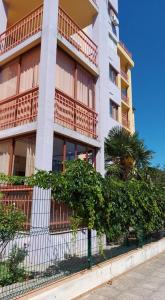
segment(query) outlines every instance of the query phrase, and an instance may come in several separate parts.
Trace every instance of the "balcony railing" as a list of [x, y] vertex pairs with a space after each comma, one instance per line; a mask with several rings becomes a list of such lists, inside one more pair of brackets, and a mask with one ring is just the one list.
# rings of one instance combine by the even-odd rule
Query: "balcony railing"
[[0, 185], [0, 191], [2, 194], [1, 199], [0, 201], [4, 204], [8, 206], [9, 205], [14, 205], [14, 207], [24, 213], [25, 217], [24, 228], [25, 230], [29, 230], [30, 228], [31, 215], [32, 199], [33, 190], [31, 187], [27, 186], [23, 186], [5, 185]]
[[125, 128], [129, 129], [130, 128], [130, 124], [129, 120], [128, 120], [123, 117], [122, 118], [122, 124]]
[[38, 94], [38, 88], [34, 88], [18, 95], [9, 98], [4, 100], [0, 101], [0, 130], [2, 130], [13, 127], [21, 125], [35, 121], [37, 116]]
[[[28, 38], [40, 31], [42, 29], [43, 7], [44, 6], [40, 6], [40, 7], [36, 9], [12, 26], [5, 31], [5, 32], [0, 35], [0, 55], [4, 53], [18, 45]], [[85, 33], [63, 10], [59, 7], [58, 18], [58, 29], [59, 33], [91, 62], [96, 65], [97, 50], [97, 46]]]
[[73, 20], [60, 8], [59, 7], [58, 22], [58, 30], [61, 35], [67, 40], [79, 51], [94, 64], [96, 65], [97, 50], [97, 46]]
[[122, 70], [121, 69], [121, 73], [120, 71], [122, 77], [127, 81], [128, 81], [128, 77], [127, 73]]
[[97, 138], [96, 132], [97, 120], [97, 113], [82, 103], [68, 96], [62, 92], [58, 90], [56, 90], [55, 99], [55, 122], [63, 126], [79, 132], [80, 133], [92, 138]]
[[[91, 109], [87, 106], [80, 102], [73, 99], [62, 92], [56, 89], [55, 98], [55, 122], [61, 125], [71, 129], [79, 132], [92, 138], [97, 138], [96, 131], [97, 119], [97, 115], [95, 111]], [[38, 103], [38, 87], [32, 89], [20, 94], [4, 100], [0, 101], [0, 130], [2, 130], [22, 125], [36, 121], [37, 117]]]
[[123, 42], [120, 41], [119, 43], [120, 45], [130, 57], [131, 58], [132, 58], [132, 54], [128, 49]]
[[[2, 193], [1, 202], [6, 205], [14, 205], [15, 209], [22, 211], [25, 215], [24, 230], [29, 230], [31, 226], [32, 205], [33, 193], [33, 188], [29, 186], [9, 185], [1, 185], [0, 183], [0, 192]], [[70, 217], [72, 213], [71, 211], [66, 204], [61, 203], [61, 204], [52, 199], [51, 201], [50, 220], [50, 230], [56, 231], [60, 231], [64, 230], [69, 229], [70, 225]], [[34, 201], [47, 201], [50, 199], [41, 199], [41, 194], [39, 200], [38, 199], [34, 199]], [[38, 215], [42, 212], [38, 211]]]
[[22, 19], [16, 23], [12, 26], [8, 28], [5, 32], [0, 35], [0, 54], [2, 54], [8, 51], [21, 43], [28, 38], [32, 36], [41, 30], [42, 24], [43, 11], [43, 7], [41, 6], [36, 9], [27, 15]]
[[129, 100], [128, 96], [127, 96], [122, 93], [121, 96], [122, 100], [128, 104], [129, 104]]

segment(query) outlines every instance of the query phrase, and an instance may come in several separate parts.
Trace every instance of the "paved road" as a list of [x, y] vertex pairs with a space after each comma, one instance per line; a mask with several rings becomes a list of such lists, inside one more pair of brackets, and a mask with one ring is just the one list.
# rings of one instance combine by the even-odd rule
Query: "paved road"
[[137, 267], [131, 271], [117, 278], [112, 281], [112, 285], [108, 285], [108, 284], [103, 287], [99, 288], [94, 291], [90, 293], [90, 295], [84, 297], [83, 300], [143, 300], [165, 300], [165, 252], [147, 262]]

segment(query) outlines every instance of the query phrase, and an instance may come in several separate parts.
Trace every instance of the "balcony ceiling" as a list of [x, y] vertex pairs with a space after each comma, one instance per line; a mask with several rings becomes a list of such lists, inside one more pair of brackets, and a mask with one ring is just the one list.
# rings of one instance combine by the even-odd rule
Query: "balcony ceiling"
[[43, 0], [30, 0], [26, 1], [20, 0], [4, 0], [5, 5], [6, 4], [8, 15], [8, 26], [10, 26], [15, 23], [26, 15], [31, 11], [33, 10], [41, 4], [43, 3]]
[[[94, 3], [93, 5], [93, 0], [58, 0], [61, 7], [82, 29], [92, 23], [93, 19], [93, 18], [97, 13], [97, 8]], [[41, 4], [43, 3], [43, 0], [23, 0], [3, 0], [6, 5], [8, 14], [8, 27], [12, 25], [22, 18]]]
[[59, 0], [60, 5], [62, 9], [64, 9], [67, 14], [82, 28], [84, 28], [89, 25], [93, 22], [93, 18], [97, 13], [97, 8], [93, 0]]

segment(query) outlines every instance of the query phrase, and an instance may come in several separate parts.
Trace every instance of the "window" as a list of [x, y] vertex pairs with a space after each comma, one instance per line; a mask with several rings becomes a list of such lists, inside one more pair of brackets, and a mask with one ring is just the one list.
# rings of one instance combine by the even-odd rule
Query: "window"
[[116, 25], [112, 22], [112, 31], [116, 36], [117, 34], [117, 29]]
[[18, 66], [18, 60], [15, 60], [10, 63], [6, 65], [1, 69], [0, 74], [0, 100], [13, 96], [16, 94], [17, 84]]
[[121, 93], [122, 95], [126, 97], [127, 97], [127, 88], [123, 88], [122, 86]]
[[116, 35], [117, 35], [117, 28], [118, 22], [117, 20], [118, 16], [116, 12], [109, 1], [108, 2], [108, 13], [110, 17], [111, 21], [112, 28], [112, 32]]
[[80, 66], [78, 64], [77, 69], [77, 100], [83, 103], [87, 106], [93, 109], [94, 107], [94, 80], [91, 74], [90, 74], [84, 69]]
[[0, 142], [0, 173], [5, 173], [3, 174], [8, 175], [9, 168], [10, 156], [10, 150], [11, 142], [9, 141], [5, 141], [7, 142]]
[[66, 160], [74, 160], [76, 155], [75, 146], [75, 144], [67, 141], [66, 144]]
[[73, 98], [74, 98], [74, 86], [75, 82], [74, 78], [75, 72], [75, 63], [73, 59], [72, 59], [65, 53], [62, 50], [58, 49], [57, 50], [57, 54], [56, 73], [56, 87], [60, 90], [67, 94], [69, 96]]
[[109, 66], [109, 76], [111, 81], [116, 85], [117, 85], [117, 79], [118, 73], [110, 64]]
[[22, 54], [21, 61], [20, 82], [19, 91], [20, 93], [33, 88], [34, 87], [38, 86], [39, 80], [39, 72], [40, 54], [40, 47], [38, 46], [24, 54], [23, 56]]
[[64, 161], [63, 157], [64, 151], [63, 152], [64, 148], [64, 140], [57, 137], [54, 138], [53, 149], [53, 158], [52, 167], [53, 171], [57, 171], [58, 172], [63, 170], [63, 159]]
[[94, 148], [89, 148], [88, 146], [67, 140], [68, 139], [63, 139], [58, 137], [54, 137], [53, 157], [52, 166], [53, 171], [58, 171], [58, 172], [63, 170], [63, 161], [69, 160], [73, 160], [77, 159], [86, 160], [94, 166], [95, 166], [95, 156], [96, 152]]
[[119, 106], [114, 102], [111, 100], [110, 101], [110, 114], [111, 118], [112, 118], [117, 121], [118, 121], [118, 110]]
[[116, 15], [117, 17], [117, 15], [113, 7], [110, 2], [109, 0], [108, 2], [108, 13], [110, 17], [114, 15]]
[[33, 137], [24, 137], [26, 138], [21, 138], [15, 141], [14, 152], [13, 171], [13, 175], [20, 176], [30, 176], [34, 173], [35, 163], [35, 138]]
[[110, 47], [113, 51], [117, 51], [117, 45], [113, 38], [111, 36], [109, 32], [109, 43]]
[[56, 88], [64, 92], [64, 93], [72, 98], [77, 100], [81, 102], [87, 106], [93, 109], [94, 107], [94, 94], [95, 80], [93, 76], [81, 66], [76, 62], [67, 54], [60, 49], [58, 47], [57, 53], [56, 74], [57, 74], [56, 79]]
[[[40, 46], [38, 46], [23, 54], [17, 59], [5, 65], [0, 71], [0, 100], [16, 95], [18, 92], [21, 93], [38, 85], [39, 70], [40, 52]], [[20, 73], [19, 71], [20, 68]]]
[[87, 155], [86, 150], [86, 146], [82, 145], [77, 145], [77, 158], [82, 160], [86, 160]]

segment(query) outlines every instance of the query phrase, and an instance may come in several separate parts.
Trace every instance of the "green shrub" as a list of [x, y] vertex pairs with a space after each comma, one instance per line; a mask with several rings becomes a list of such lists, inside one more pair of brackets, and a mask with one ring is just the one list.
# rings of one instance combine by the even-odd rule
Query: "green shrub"
[[116, 178], [106, 177], [104, 181], [104, 196], [106, 204], [104, 208], [105, 224], [106, 235], [112, 240], [118, 239], [123, 236], [129, 236], [130, 230], [135, 232], [136, 237], [140, 237], [143, 231], [144, 236], [145, 235], [158, 230], [162, 229], [164, 225], [165, 215], [165, 210], [163, 207], [163, 203], [165, 203], [165, 193], [160, 189], [151, 183], [140, 180], [136, 180], [134, 179], [125, 181], [125, 182]]
[[14, 205], [5, 205], [7, 204], [0, 203], [0, 250], [1, 248], [0, 254], [2, 257], [2, 254], [9, 241], [13, 240], [17, 232], [22, 230], [25, 219], [25, 215], [20, 210], [16, 209]]
[[9, 257], [8, 260], [5, 261], [0, 263], [0, 285], [2, 286], [9, 285], [13, 283], [20, 282], [24, 281], [27, 277], [27, 273], [24, 267], [20, 266], [21, 262], [22, 264], [24, 260], [27, 255], [27, 250], [24, 248], [17, 248], [16, 244], [13, 248]]

